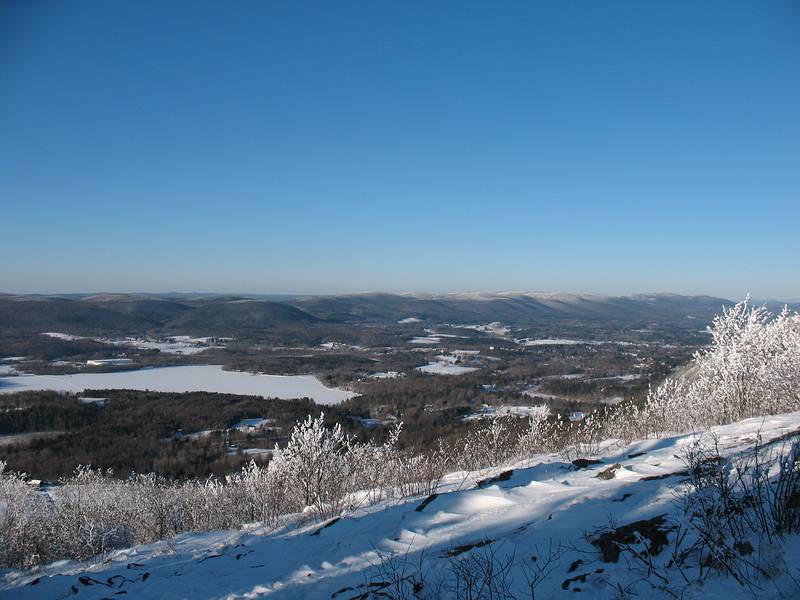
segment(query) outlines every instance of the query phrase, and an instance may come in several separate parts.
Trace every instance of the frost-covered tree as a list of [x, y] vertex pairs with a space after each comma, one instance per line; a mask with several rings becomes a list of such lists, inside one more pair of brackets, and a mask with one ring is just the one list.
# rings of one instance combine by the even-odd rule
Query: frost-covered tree
[[232, 519], [238, 523], [255, 522], [262, 522], [271, 526], [277, 525], [279, 517], [286, 509], [284, 495], [283, 483], [280, 479], [269, 472], [268, 468], [259, 465], [252, 461], [238, 473], [227, 477], [226, 482], [232, 499], [231, 503]]
[[379, 501], [388, 495], [397, 495], [399, 485], [403, 478], [403, 464], [404, 454], [398, 450], [399, 437], [402, 431], [403, 424], [400, 422], [390, 429], [386, 440], [382, 445], [371, 442], [360, 444], [354, 443], [350, 445], [348, 456], [351, 471], [354, 476], [353, 486], [364, 492], [366, 501], [371, 502]]
[[800, 409], [800, 316], [785, 309], [775, 317], [764, 307], [753, 307], [747, 298], [716, 317], [710, 330], [712, 341], [710, 346], [696, 353], [689, 368], [665, 382], [649, 394], [644, 409], [638, 416], [652, 433], [682, 431], [735, 421], [748, 417]]
[[0, 460], [0, 564], [18, 567], [26, 567], [52, 559], [51, 547], [52, 541], [53, 508], [50, 499], [27, 483], [25, 474], [6, 470], [6, 462]]
[[461, 445], [457, 458], [460, 467], [466, 470], [475, 470], [491, 466], [499, 466], [508, 461], [514, 454], [514, 438], [511, 432], [514, 417], [502, 416], [493, 416], [487, 423], [483, 423], [465, 436]]
[[129, 482], [128, 490], [131, 504], [131, 525], [136, 543], [144, 543], [168, 537], [176, 533], [179, 524], [174, 517], [176, 506], [176, 487], [163, 477], [156, 474], [151, 474], [134, 476]]
[[296, 502], [296, 508], [301, 509], [310, 508], [323, 519], [338, 512], [339, 505], [348, 489], [348, 485], [352, 474], [347, 454], [353, 442], [342, 430], [339, 424], [331, 428], [324, 427], [324, 414], [315, 419], [309, 415], [305, 421], [296, 424], [285, 448], [276, 447], [268, 469], [270, 473], [284, 482], [286, 494]]
[[528, 458], [532, 455], [545, 452], [549, 452], [554, 450], [553, 444], [552, 427], [548, 422], [550, 413], [546, 408], [528, 417], [528, 425], [520, 434], [516, 442], [515, 454], [519, 458]]
[[61, 485], [56, 489], [54, 501], [58, 512], [56, 544], [59, 548], [58, 553], [83, 560], [96, 555], [101, 555], [111, 549], [130, 545], [134, 539], [129, 525], [131, 521], [131, 498], [125, 482], [114, 479], [110, 471], [94, 470], [87, 466], [80, 466], [76, 471], [74, 476], [61, 480]]

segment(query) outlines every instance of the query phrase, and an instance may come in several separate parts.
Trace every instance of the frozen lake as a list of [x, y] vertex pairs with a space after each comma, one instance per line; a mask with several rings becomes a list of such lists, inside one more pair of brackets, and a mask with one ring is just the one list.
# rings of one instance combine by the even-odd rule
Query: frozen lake
[[203, 391], [249, 395], [287, 399], [308, 397], [320, 404], [336, 404], [356, 394], [335, 388], [327, 388], [313, 375], [284, 376], [255, 374], [223, 370], [219, 365], [167, 367], [108, 373], [82, 373], [71, 375], [22, 375], [11, 377], [0, 377], [0, 393], [41, 390], [80, 392], [86, 389], [129, 389], [171, 392]]

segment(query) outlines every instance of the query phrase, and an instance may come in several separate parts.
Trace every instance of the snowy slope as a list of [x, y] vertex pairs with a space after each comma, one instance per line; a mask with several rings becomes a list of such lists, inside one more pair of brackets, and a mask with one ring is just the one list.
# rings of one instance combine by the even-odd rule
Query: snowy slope
[[[676, 495], [684, 478], [683, 450], [697, 438], [691, 434], [656, 440], [641, 441], [624, 447], [610, 443], [598, 463], [579, 468], [557, 455], [542, 455], [508, 469], [495, 481], [484, 481], [504, 470], [469, 475], [459, 472], [448, 476], [439, 495], [433, 499], [413, 498], [398, 504], [361, 509], [325, 527], [313, 523], [266, 534], [255, 525], [244, 530], [182, 535], [172, 545], [162, 542], [115, 553], [104, 563], [82, 567], [70, 562], [52, 565], [35, 575], [6, 571], [0, 597], [20, 599], [70, 598], [91, 599], [120, 597], [133, 598], [331, 598], [337, 600], [361, 598], [366, 591], [379, 589], [387, 574], [379, 569], [380, 557], [393, 553], [405, 567], [425, 574], [426, 586], [449, 575], [454, 560], [490, 551], [498, 558], [513, 557], [512, 586], [519, 598], [531, 598], [524, 576], [534, 554], [542, 565], [548, 548], [563, 547], [555, 560], [546, 567], [549, 574], [536, 588], [536, 600], [564, 597], [613, 598], [616, 591], [639, 579], [638, 594], [652, 598], [671, 597], [642, 583], [640, 567], [625, 561], [605, 562], [599, 550], [587, 540], [612, 523], [616, 527], [662, 515], [681, 517]], [[724, 455], [750, 448], [759, 432], [765, 442], [800, 428], [800, 412], [756, 419], [715, 428]], [[703, 588], [686, 589], [683, 598], [752, 597], [731, 580], [712, 575]], [[787, 563], [799, 565], [800, 543], [793, 537], [786, 540]], [[677, 573], [665, 569], [660, 573], [675, 590], [682, 582]], [[781, 597], [772, 583], [757, 594], [761, 598]], [[654, 557], [661, 566], [670, 558], [668, 547]], [[597, 474], [618, 463], [610, 479], [599, 478]], [[789, 586], [779, 567], [776, 582]]]

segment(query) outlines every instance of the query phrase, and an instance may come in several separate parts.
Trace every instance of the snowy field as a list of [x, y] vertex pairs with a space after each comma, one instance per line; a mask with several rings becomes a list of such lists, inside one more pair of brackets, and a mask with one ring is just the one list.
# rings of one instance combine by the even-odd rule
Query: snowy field
[[368, 377], [375, 379], [394, 379], [401, 378], [405, 377], [405, 373], [394, 371], [389, 371], [385, 372], [379, 372], [373, 373]]
[[[515, 343], [526, 347], [549, 346], [566, 346], [585, 345], [594, 346], [608, 344], [612, 344], [622, 346], [633, 346], [638, 345], [637, 343], [625, 341], [601, 340], [588, 340], [578, 339], [556, 338], [539, 338], [535, 339], [527, 338], [514, 339]], [[669, 345], [663, 345], [664, 348]]]
[[627, 382], [637, 380], [643, 376], [640, 374], [624, 374], [622, 375], [618, 375], [603, 377], [594, 378], [593, 380], [597, 381], [610, 380], [617, 380], [623, 382]]
[[[675, 493], [683, 487], [686, 466], [681, 457], [697, 438], [695, 433], [618, 445], [609, 440], [596, 462], [579, 467], [557, 454], [538, 455], [522, 463], [476, 473], [453, 473], [444, 478], [438, 495], [414, 498], [354, 510], [340, 519], [319, 523], [289, 525], [272, 532], [255, 523], [240, 530], [178, 535], [172, 543], [161, 542], [113, 552], [105, 560], [90, 564], [62, 561], [32, 573], [6, 571], [0, 586], [0, 596], [17, 600], [38, 600], [67, 597], [88, 600], [119, 597], [136, 598], [248, 599], [265, 598], [284, 600], [317, 599], [350, 600], [380, 586], [388, 577], [380, 565], [389, 557], [410, 576], [421, 573], [431, 588], [437, 578], [450, 578], [455, 561], [492, 554], [498, 561], [510, 560], [514, 598], [532, 598], [525, 576], [532, 573], [531, 555], [547, 568], [535, 590], [535, 599], [574, 598], [593, 600], [636, 598], [699, 600], [797, 598], [795, 577], [800, 559], [800, 539], [793, 535], [783, 541], [784, 561], [755, 596], [732, 579], [709, 572], [702, 585], [685, 586], [683, 576], [698, 577], [697, 569], [680, 570], [668, 567], [678, 532], [668, 527], [664, 534], [665, 546], [630, 541], [631, 547], [646, 553], [647, 561], [611, 556], [594, 543], [605, 530], [666, 518], [683, 524], [681, 504]], [[759, 433], [765, 443], [800, 427], [800, 412], [753, 419], [715, 428], [723, 455], [729, 456], [751, 446]]]
[[431, 345], [440, 344], [441, 342], [441, 337], [425, 336], [418, 336], [411, 339], [408, 343], [414, 344]]
[[429, 364], [415, 368], [420, 372], [437, 375], [459, 375], [480, 370], [476, 367], [469, 367], [455, 364], [459, 357], [452, 355], [437, 355]]
[[147, 350], [157, 350], [163, 353], [190, 355], [197, 354], [211, 348], [220, 348], [225, 347], [220, 344], [215, 344], [210, 341], [214, 338], [203, 337], [195, 338], [188, 336], [172, 336], [162, 340], [155, 340], [148, 338], [101, 339], [98, 341], [112, 345], [133, 347], [138, 349]]
[[571, 373], [573, 374], [555, 375], [550, 375], [541, 377], [540, 379], [545, 380], [556, 380], [560, 379], [567, 380], [577, 380], [585, 378], [587, 374], [581, 373]]
[[562, 345], [595, 345], [603, 343], [577, 339], [556, 339], [552, 338], [536, 339], [524, 339], [514, 340], [525, 346], [546, 346], [555, 345], [553, 346]]
[[493, 334], [497, 336], [503, 337], [509, 334], [511, 330], [509, 327], [504, 326], [499, 322], [493, 322], [488, 324], [470, 325], [452, 325], [452, 327], [475, 330], [480, 332]]
[[546, 405], [524, 406], [501, 405], [499, 406], [485, 406], [479, 412], [467, 415], [462, 419], [465, 421], [471, 421], [481, 419], [489, 419], [501, 416], [531, 417], [549, 413], [549, 409]]
[[417, 367], [417, 370], [424, 373], [436, 375], [459, 375], [477, 371], [479, 368], [471, 367], [466, 367], [449, 363], [436, 362], [432, 362], [423, 366]]
[[17, 434], [8, 434], [0, 435], [0, 447], [9, 445], [26, 444], [36, 439], [41, 439], [51, 437], [55, 437], [62, 434], [62, 431], [47, 431], [43, 432], [36, 432]]
[[119, 338], [88, 338], [75, 335], [56, 332], [44, 332], [45, 336], [66, 341], [89, 339], [96, 342], [114, 346], [121, 346], [147, 350], [157, 350], [163, 353], [189, 355], [197, 354], [211, 348], [220, 348], [225, 347], [219, 343], [231, 340], [228, 338], [194, 337], [182, 335], [171, 336], [161, 339], [131, 337]]
[[289, 399], [308, 397], [320, 404], [335, 404], [356, 395], [352, 392], [323, 386], [313, 375], [284, 376], [255, 374], [224, 370], [218, 365], [203, 365], [156, 368], [108, 373], [82, 373], [71, 375], [21, 375], [13, 377], [0, 377], [0, 393], [39, 390], [49, 390], [71, 392], [81, 392], [86, 389], [131, 389], [170, 392], [204, 391]]
[[541, 377], [540, 380], [578, 380], [585, 379], [588, 381], [611, 381], [616, 380], [622, 382], [629, 382], [643, 378], [641, 374], [626, 374], [598, 377], [590, 377], [583, 373], [573, 373], [575, 374], [555, 375], [550, 375]]

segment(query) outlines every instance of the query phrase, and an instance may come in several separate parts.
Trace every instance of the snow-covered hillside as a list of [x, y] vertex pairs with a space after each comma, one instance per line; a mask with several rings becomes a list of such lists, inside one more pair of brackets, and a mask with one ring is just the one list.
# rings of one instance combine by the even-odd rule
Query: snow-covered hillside
[[[594, 460], [568, 462], [559, 454], [537, 455], [523, 463], [479, 473], [452, 473], [445, 478], [437, 496], [412, 498], [350, 511], [344, 517], [326, 522], [298, 524], [268, 533], [256, 523], [241, 530], [182, 535], [172, 540], [115, 552], [97, 564], [57, 563], [34, 573], [5, 571], [0, 597], [23, 599], [84, 598], [328, 598], [336, 600], [376, 598], [465, 598], [470, 577], [479, 584], [488, 567], [494, 569], [495, 595], [472, 595], [476, 598], [557, 598], [566, 596], [588, 598], [668, 597], [697, 598], [796, 598], [800, 590], [800, 538], [792, 534], [758, 549], [760, 576], [746, 586], [712, 568], [702, 573], [698, 561], [679, 561], [678, 554], [689, 547], [696, 533], [688, 522], [682, 499], [688, 484], [686, 457], [700, 437], [709, 442], [713, 437], [706, 433], [647, 440], [625, 445], [608, 440]], [[715, 427], [714, 464], [746, 454], [759, 440], [765, 451], [778, 447], [800, 429], [800, 412]]]

